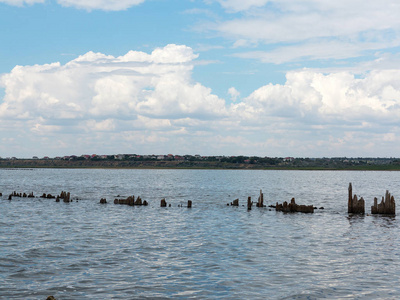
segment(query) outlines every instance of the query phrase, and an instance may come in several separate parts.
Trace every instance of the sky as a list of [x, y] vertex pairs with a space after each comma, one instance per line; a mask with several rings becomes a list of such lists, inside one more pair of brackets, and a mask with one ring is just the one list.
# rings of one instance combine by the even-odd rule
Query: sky
[[235, 155], [281, 157], [400, 157], [400, 2], [396, 0], [183, 0], [0, 0], [0, 157], [17, 157], [21, 158], [91, 154], [116, 154]]

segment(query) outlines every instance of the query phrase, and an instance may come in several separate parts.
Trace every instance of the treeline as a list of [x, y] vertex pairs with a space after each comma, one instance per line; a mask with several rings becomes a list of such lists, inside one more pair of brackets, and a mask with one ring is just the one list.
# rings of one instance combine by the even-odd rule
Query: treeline
[[75, 156], [59, 158], [25, 159], [0, 159], [0, 168], [185, 168], [189, 169], [193, 168], [212, 169], [280, 169], [327, 170], [400, 170], [400, 160], [393, 158], [347, 158], [343, 157], [337, 158], [295, 158], [291, 157], [281, 158], [249, 156], [174, 156], [170, 155], [162, 156], [117, 155], [116, 155], [102, 156], [95, 156], [87, 157], [81, 156], [79, 157]]

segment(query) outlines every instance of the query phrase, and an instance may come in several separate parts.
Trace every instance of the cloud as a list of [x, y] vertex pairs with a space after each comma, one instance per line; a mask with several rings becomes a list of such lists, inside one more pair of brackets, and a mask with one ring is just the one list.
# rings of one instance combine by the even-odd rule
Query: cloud
[[[377, 152], [391, 156], [389, 151], [400, 150], [400, 129], [398, 123], [400, 115], [400, 70], [387, 68], [390, 64], [386, 61], [383, 68], [367, 72], [360, 77], [350, 72], [337, 72], [325, 73], [310, 69], [287, 71], [285, 84], [265, 84], [243, 98], [233, 86], [227, 92], [233, 102], [229, 104], [223, 99], [214, 94], [211, 89], [192, 79], [192, 72], [198, 57], [189, 47], [182, 45], [167, 45], [150, 53], [131, 51], [119, 57], [93, 52], [86, 53], [64, 64], [56, 63], [27, 66], [16, 66], [11, 72], [0, 76], [0, 87], [4, 88], [5, 93], [0, 105], [0, 127], [2, 138], [8, 144], [0, 147], [4, 154], [10, 152], [9, 156], [25, 156], [37, 155], [41, 151], [44, 155], [76, 153], [118, 153], [122, 152], [163, 153], [240, 154], [310, 156], [361, 155], [370, 156]], [[391, 59], [385, 55], [379, 61]]]
[[32, 5], [38, 3], [43, 3], [47, 0], [0, 0], [0, 3], [4, 3], [9, 5], [18, 6], [22, 6], [26, 4], [28, 5]]
[[[324, 42], [320, 41], [321, 42], [306, 43], [287, 46], [281, 46], [270, 51], [253, 51], [233, 54], [233, 56], [243, 58], [260, 60], [265, 63], [269, 63], [280, 64], [290, 62], [295, 62], [307, 60], [324, 60], [335, 59], [339, 60], [342, 59], [355, 58], [360, 56], [367, 52], [367, 50], [379, 50], [382, 48], [382, 44], [376, 43], [354, 43], [338, 41], [328, 41]], [[397, 46], [397, 42], [390, 45], [388, 43], [387, 47]]]
[[1, 76], [1, 82], [6, 91], [3, 102], [0, 106], [0, 116], [4, 118], [34, 119], [39, 116], [49, 120], [93, 118], [136, 118], [139, 114], [154, 117], [162, 117], [177, 118], [181, 116], [191, 116], [197, 118], [211, 118], [224, 114], [224, 101], [212, 94], [211, 90], [198, 83], [191, 83], [192, 60], [197, 57], [188, 46], [168, 45], [163, 48], [157, 48], [150, 54], [142, 52], [132, 51], [123, 56], [115, 57], [98, 53], [89, 52], [63, 65], [57, 63], [29, 66], [16, 66], [10, 73]]
[[203, 24], [203, 29], [207, 29], [233, 41], [233, 47], [242, 47], [247, 45], [245, 41], [252, 41], [250, 45], [258, 44], [258, 52], [238, 53], [237, 56], [245, 58], [255, 56], [265, 62], [281, 63], [299, 60], [305, 58], [309, 60], [322, 59], [343, 59], [357, 57], [373, 53], [373, 51], [386, 49], [400, 46], [400, 20], [397, 16], [400, 11], [400, 3], [390, 0], [386, 0], [378, 3], [372, 0], [351, 2], [340, 0], [333, 3], [325, 1], [308, 0], [304, 1], [279, 1], [275, 0], [263, 1], [253, 1], [245, 5], [240, 1], [220, 0], [219, 3], [228, 10], [236, 12], [233, 16], [218, 22]]
[[235, 12], [246, 10], [247, 10], [254, 7], [261, 7], [271, 1], [269, 0], [249, 0], [245, 1], [239, 0], [217, 0], [217, 2], [221, 4], [221, 6], [230, 11]]
[[[125, 10], [129, 8], [141, 4], [147, 0], [57, 0], [57, 3], [65, 7], [73, 7], [79, 9], [84, 9], [89, 11], [93, 10], [116, 11]], [[45, 3], [47, 0], [0, 0], [0, 3], [4, 3], [10, 5], [18, 6], [22, 6], [25, 4], [31, 5], [37, 3]]]
[[398, 127], [397, 121], [400, 116], [400, 84], [396, 79], [400, 74], [400, 70], [383, 70], [370, 72], [363, 78], [356, 78], [353, 74], [346, 72], [327, 74], [318, 73], [310, 70], [288, 72], [286, 76], [287, 80], [284, 85], [278, 85], [269, 84], [259, 88], [240, 103], [232, 105], [232, 111], [241, 116], [243, 124], [256, 124], [253, 126], [261, 126], [272, 119], [281, 121], [299, 128], [315, 129], [315, 126], [327, 126], [331, 128], [355, 128], [366, 131], [371, 130], [371, 126], [364, 126], [368, 123], [376, 128]]
[[231, 101], [235, 102], [240, 95], [240, 92], [235, 89], [237, 88], [232, 87], [228, 89], [228, 93], [231, 97]]
[[[65, 64], [56, 63], [28, 66], [15, 66], [11, 72], [0, 76], [0, 87], [4, 88], [5, 94], [0, 104], [0, 128], [7, 130], [11, 128], [12, 136], [19, 136], [18, 142], [23, 143], [21, 139], [32, 142], [39, 140], [50, 149], [57, 149], [54, 145], [47, 145], [53, 141], [59, 143], [64, 139], [76, 141], [71, 135], [91, 137], [79, 146], [80, 147], [96, 144], [95, 138], [110, 140], [126, 139], [122, 133], [142, 132], [154, 136], [149, 140], [167, 141], [170, 134], [184, 129], [186, 120], [204, 120], [211, 122], [227, 115], [225, 101], [212, 93], [211, 89], [192, 81], [191, 77], [194, 61], [198, 56], [187, 46], [171, 44], [154, 50], [151, 54], [131, 50], [125, 55], [117, 57], [100, 53], [88, 52]], [[172, 125], [172, 121], [182, 119], [181, 124]], [[156, 133], [161, 130], [168, 133]], [[50, 138], [44, 141], [44, 137]]]

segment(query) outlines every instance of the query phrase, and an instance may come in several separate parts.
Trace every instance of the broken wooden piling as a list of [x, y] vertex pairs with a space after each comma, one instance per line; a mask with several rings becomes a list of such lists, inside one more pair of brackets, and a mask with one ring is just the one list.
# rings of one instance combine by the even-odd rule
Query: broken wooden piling
[[[148, 204], [149, 203], [145, 200], [142, 200], [140, 196], [137, 197], [136, 200], [134, 195], [130, 196], [129, 196], [125, 199], [121, 199], [115, 198], [114, 200], [114, 204], [126, 205], [133, 206], [147, 206]], [[116, 196], [119, 197], [119, 196], [120, 195]]]
[[390, 194], [388, 190], [386, 190], [385, 199], [383, 196], [381, 203], [378, 204], [378, 200], [375, 196], [374, 200], [374, 204], [371, 208], [371, 214], [382, 214], [395, 215], [395, 202], [394, 197]]
[[232, 201], [234, 202], [231, 202], [231, 206], [239, 206], [239, 199], [235, 199], [235, 200]]
[[290, 203], [289, 204], [285, 201], [282, 205], [277, 202], [275, 207], [276, 211], [289, 212], [295, 212], [310, 213], [314, 213], [314, 206], [312, 205], [299, 205], [295, 203], [295, 198], [292, 198]]
[[70, 196], [70, 192], [61, 191], [60, 195], [57, 196], [57, 199], [55, 196], [50, 195], [50, 194], [48, 195], [47, 196], [48, 199], [49, 197], [49, 195], [52, 197], [52, 198], [56, 198], [56, 202], [59, 202], [61, 198], [62, 200], [63, 198], [63, 202], [66, 203], [72, 202], [71, 201]]
[[250, 210], [251, 210], [252, 206], [252, 203], [251, 198], [249, 195], [247, 202], [247, 209]]
[[262, 190], [260, 190], [260, 194], [258, 198], [258, 201], [256, 205], [258, 207], [264, 207], [264, 200]]
[[348, 194], [348, 213], [359, 214], [365, 214], [365, 202], [362, 196], [360, 199], [361, 200], [358, 200], [357, 195], [352, 196], [352, 185], [353, 184], [349, 183]]
[[141, 200], [140, 196], [138, 196], [136, 202], [135, 200], [134, 205], [142, 205], [142, 198]]

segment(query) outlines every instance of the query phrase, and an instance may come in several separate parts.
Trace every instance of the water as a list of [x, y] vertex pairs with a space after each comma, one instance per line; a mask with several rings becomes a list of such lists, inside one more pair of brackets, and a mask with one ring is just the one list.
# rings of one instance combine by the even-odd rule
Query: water
[[[396, 299], [400, 297], [400, 262], [399, 223], [396, 217], [372, 216], [348, 216], [347, 211], [347, 187], [351, 181], [354, 193], [366, 199], [366, 212], [370, 212], [374, 197], [382, 198], [387, 188], [397, 200], [400, 194], [400, 172], [317, 171], [144, 170], [81, 170], [35, 169], [31, 170], [0, 170], [0, 192], [4, 193], [0, 201], [0, 299], [45, 299], [50, 294], [59, 299], [186, 299], [190, 298], [209, 299], [345, 299], [364, 298]], [[289, 201], [294, 196], [298, 204], [310, 204], [326, 208], [311, 214], [286, 214], [265, 208], [227, 207], [227, 203], [239, 197], [241, 206], [245, 204], [249, 195], [256, 202], [260, 188], [264, 193], [264, 200], [267, 205]], [[72, 198], [80, 200], [70, 203], [56, 203], [54, 199], [26, 198], [7, 200], [9, 194], [14, 191], [40, 195], [44, 193], [58, 194], [63, 190], [71, 192]], [[124, 197], [134, 194], [149, 202], [148, 207], [134, 207], [112, 204], [117, 195]], [[160, 208], [160, 199], [165, 197], [172, 207]], [[193, 209], [179, 208], [188, 200], [193, 200]], [[99, 199], [106, 197], [110, 204], [100, 206]]]

